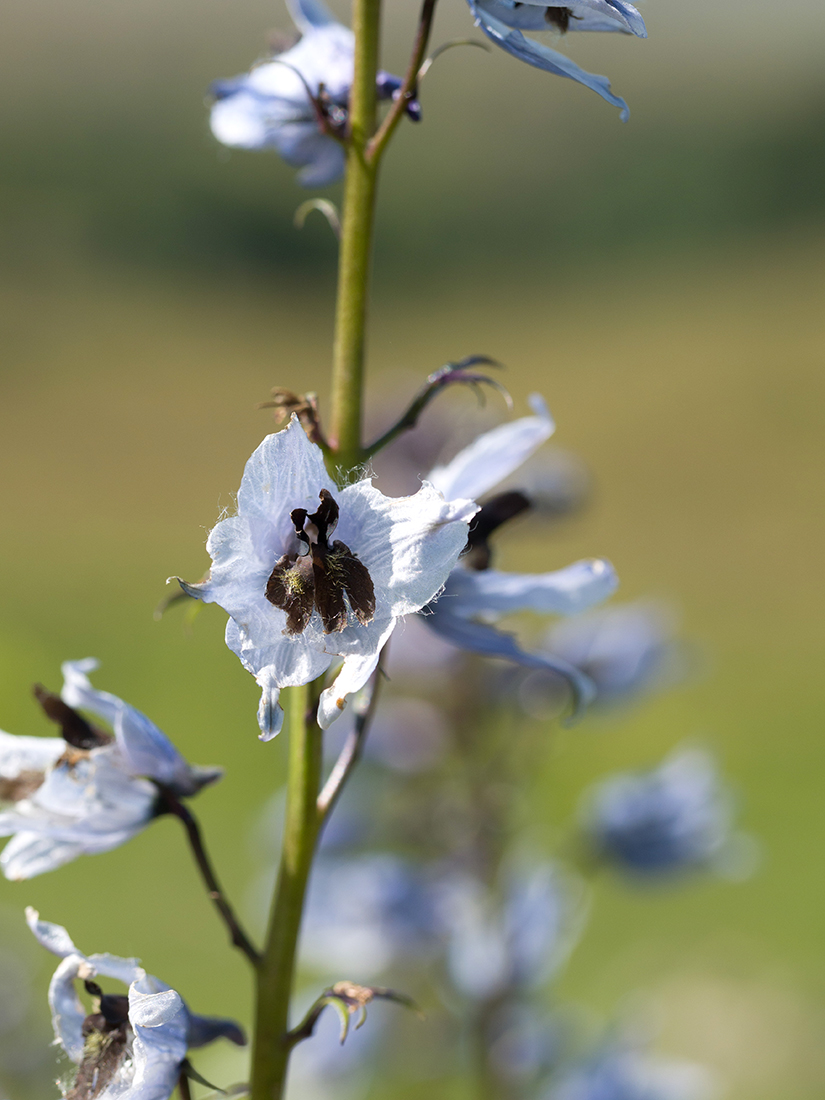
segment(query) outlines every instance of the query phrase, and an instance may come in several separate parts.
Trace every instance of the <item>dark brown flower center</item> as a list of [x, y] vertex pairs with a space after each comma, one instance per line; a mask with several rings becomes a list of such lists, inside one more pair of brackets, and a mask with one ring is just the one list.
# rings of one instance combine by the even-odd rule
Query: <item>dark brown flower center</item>
[[[573, 10], [567, 7], [548, 6], [545, 10], [544, 16], [545, 20], [548, 24], [557, 28], [560, 32], [565, 33], [569, 28], [570, 19], [580, 19], [583, 17], [574, 15]], [[516, 8], [522, 7], [523, 3], [515, 3]]]
[[342, 631], [347, 626], [349, 608], [360, 624], [365, 625], [373, 619], [375, 611], [374, 585], [366, 567], [345, 544], [337, 540], [330, 544], [329, 538], [338, 523], [339, 507], [328, 490], [320, 490], [321, 503], [316, 513], [308, 514], [305, 509], [294, 509], [290, 515], [301, 547], [298, 553], [284, 554], [275, 565], [266, 585], [265, 596], [270, 603], [287, 613], [286, 635], [302, 634], [310, 619], [314, 608], [318, 610], [326, 634]]
[[98, 1011], [87, 1016], [83, 1023], [84, 1053], [72, 1087], [65, 1095], [65, 1100], [93, 1100], [103, 1092], [114, 1076], [122, 1061], [129, 1036], [128, 1011], [128, 998], [123, 995], [105, 995], [95, 983], [88, 981], [84, 984], [88, 992], [99, 999]]
[[556, 27], [561, 33], [566, 33], [569, 27], [570, 19], [575, 17], [571, 9], [566, 7], [548, 7], [545, 12], [545, 19], [547, 23]]
[[112, 735], [92, 725], [77, 711], [65, 703], [60, 696], [50, 692], [40, 684], [34, 684], [33, 693], [48, 718], [60, 726], [61, 734], [67, 744], [77, 749], [86, 751], [110, 743], [113, 739]]
[[45, 773], [33, 770], [26, 770], [11, 778], [0, 777], [0, 802], [18, 802], [30, 796], [43, 784]]

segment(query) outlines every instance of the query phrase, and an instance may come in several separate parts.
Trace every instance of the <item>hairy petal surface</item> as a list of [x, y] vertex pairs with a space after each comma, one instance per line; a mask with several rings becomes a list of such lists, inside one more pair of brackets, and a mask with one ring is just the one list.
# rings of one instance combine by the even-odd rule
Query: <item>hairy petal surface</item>
[[[268, 740], [280, 730], [284, 718], [277, 699], [282, 688], [312, 682], [339, 656], [346, 659], [335, 685], [324, 695], [319, 714], [323, 725], [339, 715], [347, 694], [361, 687], [376, 666], [379, 653], [399, 617], [424, 606], [440, 591], [466, 543], [469, 522], [477, 509], [472, 500], [447, 500], [427, 482], [413, 497], [387, 498], [366, 479], [337, 491], [327, 475], [320, 449], [309, 440], [295, 416], [288, 428], [265, 439], [247, 463], [238, 499], [238, 515], [222, 520], [210, 534], [207, 547], [214, 561], [209, 579], [197, 585], [181, 584], [190, 595], [221, 605], [230, 615], [225, 641], [262, 688], [258, 717], [262, 739]], [[325, 623], [319, 612], [317, 580], [314, 610], [288, 629], [287, 612], [267, 598], [273, 571], [311, 546], [302, 524], [312, 531], [312, 553], [328, 564], [345, 559], [369, 574], [370, 600], [347, 610], [341, 594], [340, 615]], [[324, 579], [326, 584], [342, 584], [332, 571]], [[327, 519], [316, 518], [322, 500]]]

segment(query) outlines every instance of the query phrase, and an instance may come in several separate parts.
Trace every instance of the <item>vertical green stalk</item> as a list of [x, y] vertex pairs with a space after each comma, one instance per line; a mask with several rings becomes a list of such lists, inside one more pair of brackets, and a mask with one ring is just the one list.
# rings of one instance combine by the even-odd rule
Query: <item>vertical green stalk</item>
[[319, 829], [317, 802], [322, 766], [322, 734], [313, 717], [308, 719], [310, 687], [305, 685], [286, 689], [287, 733], [289, 740], [289, 762], [284, 839], [268, 934], [257, 973], [257, 1004], [252, 1059], [251, 1100], [280, 1100], [284, 1091], [290, 1048], [288, 1040], [289, 1012], [304, 899]]
[[[268, 934], [257, 972], [257, 1001], [251, 1077], [251, 1100], [282, 1100], [290, 1053], [289, 1013], [303, 905], [321, 820], [317, 804], [322, 770], [322, 734], [308, 708], [311, 690], [306, 685], [287, 691], [289, 755], [285, 833]], [[377, 116], [376, 78], [378, 67], [381, 0], [353, 0], [353, 29], [355, 36], [354, 78], [350, 97], [345, 180], [333, 364], [331, 437], [337, 466], [346, 472], [362, 460], [361, 426], [365, 336], [376, 185], [376, 165], [367, 157], [367, 147], [375, 132]]]
[[376, 76], [378, 69], [381, 0], [353, 0], [353, 30], [355, 34], [354, 79], [350, 99], [349, 123], [342, 230], [340, 247], [335, 336], [333, 358], [331, 435], [338, 466], [346, 472], [362, 460], [362, 400], [366, 325], [376, 186], [376, 164], [366, 156], [367, 146], [376, 129]]

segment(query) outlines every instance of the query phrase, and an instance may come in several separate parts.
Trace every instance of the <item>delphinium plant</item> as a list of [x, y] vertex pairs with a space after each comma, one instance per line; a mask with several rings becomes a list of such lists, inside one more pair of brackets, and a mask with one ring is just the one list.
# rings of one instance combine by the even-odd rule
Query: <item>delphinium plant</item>
[[[519, 844], [520, 819], [512, 792], [525, 782], [540, 746], [519, 735], [519, 708], [531, 691], [501, 667], [544, 677], [557, 714], [573, 719], [611, 694], [628, 694], [648, 679], [664, 642], [637, 619], [595, 621], [531, 647], [495, 625], [514, 611], [573, 617], [610, 597], [618, 583], [611, 564], [598, 558], [537, 574], [501, 573], [494, 565], [495, 532], [522, 513], [564, 512], [571, 492], [517, 481], [521, 467], [554, 432], [544, 399], [533, 397], [532, 411], [481, 434], [448, 463], [414, 469], [420, 485], [411, 496], [386, 496], [373, 483], [371, 464], [387, 446], [416, 431], [420, 415], [444, 389], [498, 387], [492, 360], [476, 354], [433, 371], [410, 406], [372, 441], [364, 437], [365, 353], [376, 193], [382, 164], [399, 125], [422, 120], [420, 81], [446, 44], [430, 45], [437, 0], [423, 0], [405, 75], [396, 77], [380, 68], [381, 0], [353, 0], [350, 30], [318, 0], [288, 0], [299, 36], [293, 45], [238, 77], [214, 83], [210, 122], [216, 139], [231, 147], [277, 151], [311, 188], [344, 179], [341, 211], [324, 198], [303, 205], [325, 214], [340, 243], [329, 415], [322, 415], [314, 395], [275, 390], [272, 403], [282, 424], [249, 457], [237, 496], [237, 512], [217, 522], [206, 544], [213, 563], [205, 580], [180, 583], [181, 597], [216, 603], [227, 612], [226, 643], [261, 687], [258, 721], [262, 743], [280, 734], [290, 741], [281, 844], [264, 939], [254, 943], [221, 887], [189, 800], [220, 777], [222, 769], [191, 766], [149, 717], [90, 683], [95, 661], [67, 661], [60, 695], [38, 686], [35, 696], [60, 733], [54, 739], [0, 734], [0, 833], [12, 837], [1, 856], [6, 877], [26, 880], [79, 857], [116, 848], [164, 813], [180, 818], [210, 899], [255, 978], [249, 1079], [228, 1092], [258, 1100], [283, 1097], [291, 1058], [299, 1045], [311, 1055], [314, 1033], [336, 1012], [343, 1039], [375, 999], [415, 1008], [404, 988], [372, 980], [424, 960], [456, 1026], [444, 1031], [471, 1072], [481, 1098], [553, 1096], [559, 1100], [675, 1100], [699, 1095], [695, 1077], [652, 1061], [625, 1036], [609, 1037], [573, 1062], [564, 1052], [562, 1019], [535, 992], [557, 972], [582, 928], [587, 895], [578, 876], [610, 863], [642, 878], [713, 864], [726, 849], [727, 808], [706, 757], [678, 755], [650, 774], [607, 781], [585, 804], [573, 847], [579, 875]], [[195, 1016], [177, 991], [143, 971], [137, 960], [80, 952], [66, 930], [27, 912], [36, 940], [61, 960], [48, 991], [56, 1038], [74, 1068], [57, 1082], [67, 1100], [165, 1100], [177, 1090], [185, 1100], [201, 1079], [190, 1053], [212, 1040], [247, 1041], [235, 1022]], [[646, 37], [642, 16], [627, 0], [469, 0], [470, 16], [487, 40], [519, 60], [592, 89], [627, 118], [627, 106], [604, 77], [587, 72], [530, 33], [614, 32]], [[392, 759], [393, 811], [353, 828], [357, 842], [336, 837], [334, 811], [361, 759], [366, 780]], [[296, 1008], [296, 966], [305, 915], [308, 972], [340, 962], [341, 971]], [[415, 646], [452, 680], [448, 706], [403, 669]], [[408, 692], [405, 720], [394, 697], [382, 718], [380, 692], [392, 633], [403, 634], [395, 660]], [[416, 712], [420, 739], [404, 748], [398, 733]], [[418, 825], [414, 844], [408, 819], [415, 800]], [[317, 862], [311, 905], [306, 905], [310, 873]]]

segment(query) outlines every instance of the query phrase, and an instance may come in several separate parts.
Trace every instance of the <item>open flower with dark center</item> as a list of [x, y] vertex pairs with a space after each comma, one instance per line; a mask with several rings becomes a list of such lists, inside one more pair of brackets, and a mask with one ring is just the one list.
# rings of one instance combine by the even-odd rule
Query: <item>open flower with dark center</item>
[[545, 0], [467, 0], [477, 24], [491, 41], [518, 59], [543, 70], [581, 83], [621, 110], [621, 117], [624, 122], [629, 114], [626, 102], [611, 92], [609, 80], [603, 76], [586, 72], [564, 54], [524, 35], [522, 31], [555, 31], [564, 34], [571, 31], [587, 31], [618, 32], [646, 38], [647, 34], [643, 19], [637, 9], [625, 0], [568, 0], [564, 3], [549, 3]]
[[320, 448], [309, 440], [295, 416], [285, 430], [267, 437], [248, 460], [238, 495], [238, 513], [216, 524], [206, 544], [213, 561], [209, 579], [199, 584], [180, 583], [189, 595], [221, 605], [230, 615], [225, 641], [263, 688], [258, 717], [262, 739], [267, 740], [279, 732], [284, 718], [277, 699], [282, 688], [312, 682], [341, 657], [344, 662], [332, 686], [321, 694], [318, 722], [325, 729], [342, 712], [347, 696], [363, 687], [375, 669], [382, 648], [400, 617], [419, 610], [437, 596], [466, 543], [469, 521], [478, 509], [471, 500], [448, 500], [427, 481], [412, 497], [386, 498], [367, 478], [339, 489], [327, 473]]
[[[0, 857], [0, 866], [8, 879], [26, 879], [56, 868], [80, 855], [107, 851], [129, 840], [152, 820], [158, 809], [158, 788], [150, 779], [165, 785], [179, 797], [192, 795], [221, 776], [222, 769], [190, 766], [166, 737], [145, 715], [116, 697], [94, 689], [85, 674], [96, 666], [91, 659], [63, 664], [64, 686], [60, 697], [38, 686], [34, 691], [48, 717], [61, 727], [60, 738], [16, 736], [0, 732], [0, 804], [0, 836], [13, 836]], [[113, 734], [90, 723], [75, 707], [81, 707], [113, 726]]]
[[[177, 1086], [188, 1051], [223, 1036], [237, 1045], [246, 1045], [242, 1029], [232, 1020], [193, 1015], [179, 994], [140, 967], [137, 960], [106, 954], [83, 955], [75, 946], [64, 927], [40, 920], [37, 911], [28, 907], [26, 916], [29, 927], [42, 946], [62, 959], [49, 985], [49, 999], [56, 1042], [78, 1068], [73, 1078], [63, 1090], [64, 1100], [168, 1100]], [[128, 995], [103, 992], [96, 978], [110, 978], [128, 987]], [[88, 1014], [78, 997], [77, 985], [82, 982], [87, 994], [93, 998], [93, 1011]]]
[[551, 435], [556, 427], [541, 396], [531, 397], [534, 415], [503, 424], [479, 436], [449, 463], [433, 469], [428, 478], [449, 499], [453, 496], [480, 498], [483, 505], [471, 524], [466, 555], [451, 573], [439, 602], [427, 608], [426, 623], [448, 641], [464, 649], [562, 675], [573, 690], [577, 707], [590, 702], [596, 693], [591, 680], [573, 665], [549, 653], [530, 653], [521, 648], [513, 636], [497, 629], [491, 622], [510, 613], [525, 611], [570, 615], [584, 610], [610, 596], [619, 582], [611, 564], [603, 559], [585, 559], [558, 570], [535, 574], [508, 573], [492, 569], [490, 538], [500, 526], [533, 507], [529, 493], [513, 490], [485, 499], [488, 493], [518, 469]]

